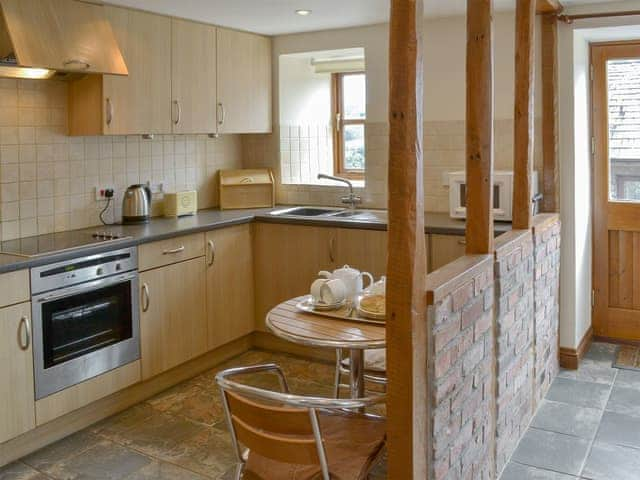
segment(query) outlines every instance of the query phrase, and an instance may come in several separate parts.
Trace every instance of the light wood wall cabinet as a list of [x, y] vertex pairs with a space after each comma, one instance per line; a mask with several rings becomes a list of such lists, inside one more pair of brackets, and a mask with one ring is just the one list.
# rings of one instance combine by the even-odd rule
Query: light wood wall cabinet
[[213, 349], [249, 334], [254, 330], [254, 289], [252, 231], [252, 225], [246, 224], [212, 231], [207, 234], [207, 258], [206, 291], [208, 326], [208, 349]]
[[430, 238], [429, 272], [430, 271], [436, 270], [464, 255], [465, 254], [466, 242], [464, 236], [454, 235], [431, 234]]
[[173, 133], [180, 134], [193, 133], [215, 133], [217, 129], [216, 102], [216, 28], [212, 26], [173, 18], [171, 21], [172, 25], [171, 76], [172, 104], [172, 125]]
[[127, 68], [119, 49], [110, 24], [105, 15], [104, 6], [71, 0], [0, 0], [0, 4], [4, 18], [3, 25], [7, 28], [8, 36], [0, 35], [0, 52], [2, 57], [14, 53], [20, 65], [53, 69], [61, 71], [104, 73], [127, 75]]
[[217, 28], [217, 87], [219, 111], [218, 116], [218, 133], [267, 133], [272, 131], [271, 44], [270, 38], [249, 33]]
[[205, 289], [205, 260], [203, 256], [189, 260], [140, 273], [141, 347], [142, 377], [145, 380], [207, 352], [207, 325]]
[[69, 135], [80, 135], [168, 134], [172, 132], [171, 113], [171, 21], [169, 17], [116, 7], [106, 6], [105, 10], [129, 70], [129, 75], [125, 77], [90, 75], [70, 83], [69, 88]]
[[4, 442], [35, 428], [35, 407], [33, 357], [30, 329], [31, 325], [31, 312], [30, 303], [27, 302], [0, 309], [0, 386], [0, 443]]

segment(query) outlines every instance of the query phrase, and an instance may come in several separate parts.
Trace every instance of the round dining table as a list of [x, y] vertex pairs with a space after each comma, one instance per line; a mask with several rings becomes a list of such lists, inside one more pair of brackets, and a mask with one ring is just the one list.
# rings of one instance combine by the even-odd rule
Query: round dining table
[[356, 319], [351, 320], [331, 317], [302, 311], [295, 306], [305, 297], [300, 297], [283, 302], [267, 313], [266, 320], [266, 326], [276, 337], [298, 344], [307, 346], [347, 350], [349, 354], [349, 382], [351, 398], [361, 398], [365, 396], [364, 373], [365, 375], [364, 350], [386, 348], [386, 334], [384, 325], [377, 323], [369, 323]]

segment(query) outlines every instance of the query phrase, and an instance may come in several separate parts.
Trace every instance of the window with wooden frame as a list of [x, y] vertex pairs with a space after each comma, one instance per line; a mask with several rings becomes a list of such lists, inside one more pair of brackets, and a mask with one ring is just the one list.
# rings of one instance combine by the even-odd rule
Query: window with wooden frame
[[333, 121], [334, 168], [335, 174], [353, 179], [364, 179], [365, 163], [366, 84], [366, 77], [364, 72], [332, 73]]

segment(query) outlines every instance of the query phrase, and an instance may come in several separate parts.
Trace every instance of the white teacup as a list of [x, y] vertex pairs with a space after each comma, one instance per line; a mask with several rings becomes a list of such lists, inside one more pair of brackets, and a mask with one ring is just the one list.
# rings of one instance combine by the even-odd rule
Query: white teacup
[[344, 284], [341, 280], [337, 279], [327, 280], [329, 279], [319, 279], [314, 281], [311, 287], [311, 295], [315, 303], [323, 303], [328, 305], [332, 305], [344, 301], [346, 297], [346, 288]]

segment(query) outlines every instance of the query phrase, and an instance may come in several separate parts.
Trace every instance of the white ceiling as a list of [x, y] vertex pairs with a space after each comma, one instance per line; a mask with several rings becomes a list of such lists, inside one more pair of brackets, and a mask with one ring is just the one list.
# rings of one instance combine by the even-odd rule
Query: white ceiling
[[[389, 0], [179, 0], [105, 0], [105, 3], [117, 4], [141, 9], [269, 35], [322, 30], [388, 22]], [[466, 0], [425, 0], [425, 17], [438, 17], [464, 14], [466, 7]], [[494, 0], [495, 9], [499, 11], [514, 10], [515, 0]], [[562, 0], [565, 6], [593, 3], [602, 3], [609, 0]], [[310, 9], [313, 13], [305, 17], [294, 14], [296, 9]]]

